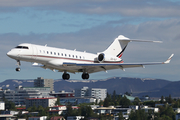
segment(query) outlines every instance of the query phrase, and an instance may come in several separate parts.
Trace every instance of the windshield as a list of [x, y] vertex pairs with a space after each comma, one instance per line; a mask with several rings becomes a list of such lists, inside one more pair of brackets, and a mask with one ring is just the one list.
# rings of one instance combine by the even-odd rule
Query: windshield
[[26, 49], [30, 49], [26, 46], [18, 46], [16, 47], [14, 48]]

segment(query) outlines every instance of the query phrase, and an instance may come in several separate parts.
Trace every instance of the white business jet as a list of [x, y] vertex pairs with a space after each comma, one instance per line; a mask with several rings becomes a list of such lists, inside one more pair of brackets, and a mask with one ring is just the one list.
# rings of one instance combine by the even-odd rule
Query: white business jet
[[33, 44], [25, 43], [21, 44], [14, 48], [6, 54], [11, 58], [17, 61], [18, 68], [17, 66], [16, 71], [20, 71], [20, 65], [21, 65], [20, 61], [32, 62], [34, 67], [35, 66], [39, 66], [45, 69], [50, 69], [54, 71], [57, 70], [60, 72], [63, 72], [62, 78], [67, 81], [70, 77], [69, 73], [67, 72], [71, 73], [82, 72], [82, 79], [88, 79], [89, 77], [89, 73], [93, 73], [101, 71], [105, 71], [115, 69], [120, 69], [124, 70], [125, 68], [138, 67], [144, 67], [144, 65], [151, 65], [164, 64], [169, 63], [172, 57], [173, 57], [173, 53], [166, 62], [162, 62], [140, 63], [124, 63], [121, 57], [129, 42], [135, 41], [140, 42], [161, 42], [159, 41], [152, 41], [132, 40], [130, 39], [121, 35], [112, 42], [112, 43], [105, 51], [95, 54], [85, 52], [81, 52], [74, 50], [69, 50], [51, 47], [46, 46], [48, 45], [42, 46]]

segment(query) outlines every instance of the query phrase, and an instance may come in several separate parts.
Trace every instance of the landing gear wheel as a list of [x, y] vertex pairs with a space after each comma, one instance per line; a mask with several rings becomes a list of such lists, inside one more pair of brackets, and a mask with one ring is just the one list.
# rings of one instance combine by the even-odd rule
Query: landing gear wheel
[[70, 76], [68, 73], [64, 73], [62, 76], [63, 79], [65, 80], [69, 80]]
[[19, 72], [21, 70], [18, 66], [18, 68], [16, 68], [16, 71]]
[[89, 74], [87, 73], [83, 73], [82, 75], [82, 79], [89, 79]]
[[21, 70], [19, 66], [21, 65], [20, 60], [17, 60], [17, 66], [18, 66], [15, 70], [18, 72]]

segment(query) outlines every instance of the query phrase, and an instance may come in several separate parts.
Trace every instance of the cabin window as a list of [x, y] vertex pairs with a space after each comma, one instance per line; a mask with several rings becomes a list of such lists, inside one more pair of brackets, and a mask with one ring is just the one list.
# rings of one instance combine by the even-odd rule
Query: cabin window
[[58, 52], [58, 57], [60, 55]]
[[78, 58], [78, 56], [75, 57]]
[[65, 56], [67, 56], [66, 53]]
[[74, 55], [71, 56], [74, 58]]
[[51, 53], [52, 55], [52, 52]]
[[54, 55], [56, 55], [56, 52], [54, 52]]
[[41, 54], [41, 50], [39, 50], [40, 52]]
[[71, 57], [71, 55], [68, 56]]
[[81, 55], [80, 58], [81, 60]]
[[61, 55], [63, 56], [63, 52]]
[[48, 54], [49, 54], [48, 50], [47, 53]]

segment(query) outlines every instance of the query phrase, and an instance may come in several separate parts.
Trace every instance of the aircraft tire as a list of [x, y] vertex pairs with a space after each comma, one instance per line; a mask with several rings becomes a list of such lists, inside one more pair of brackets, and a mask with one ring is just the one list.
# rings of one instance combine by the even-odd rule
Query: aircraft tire
[[15, 69], [18, 73], [21, 69], [19, 67]]
[[70, 76], [68, 73], [64, 73], [62, 76], [63, 79], [65, 80], [69, 80]]
[[82, 75], [82, 79], [89, 79], [89, 74], [87, 73], [83, 73]]

